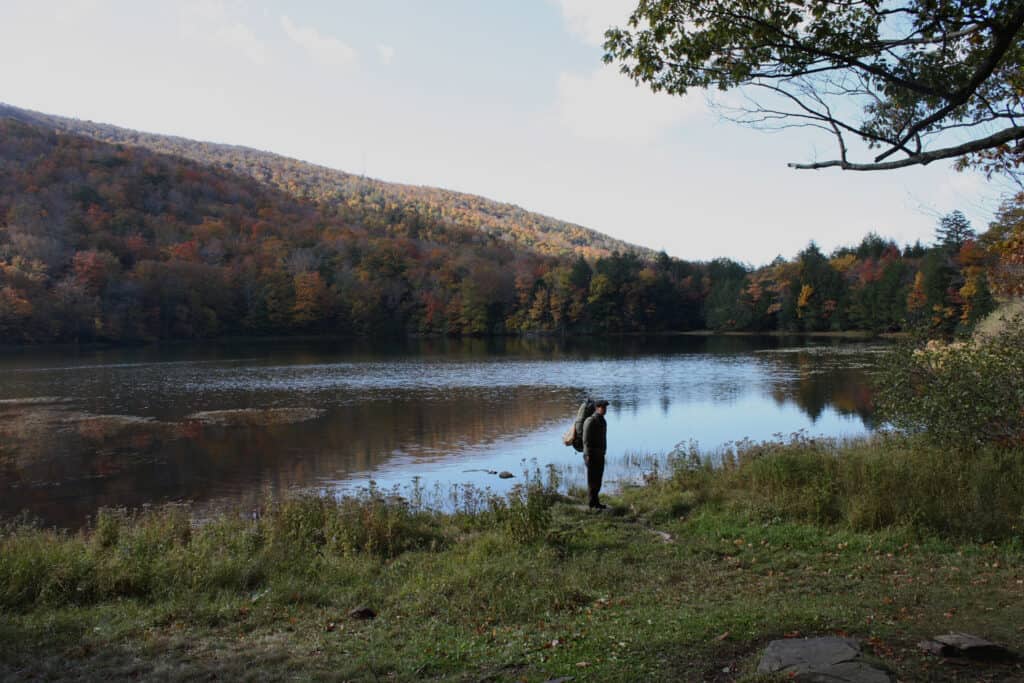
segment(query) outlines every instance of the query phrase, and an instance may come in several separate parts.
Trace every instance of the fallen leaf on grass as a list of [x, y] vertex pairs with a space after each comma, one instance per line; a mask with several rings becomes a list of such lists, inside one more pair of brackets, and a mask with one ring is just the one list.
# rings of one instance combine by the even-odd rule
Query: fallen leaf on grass
[[883, 642], [883, 641], [876, 637], [869, 637], [867, 643], [872, 647], [876, 654], [884, 657], [891, 658], [894, 656], [894, 649]]

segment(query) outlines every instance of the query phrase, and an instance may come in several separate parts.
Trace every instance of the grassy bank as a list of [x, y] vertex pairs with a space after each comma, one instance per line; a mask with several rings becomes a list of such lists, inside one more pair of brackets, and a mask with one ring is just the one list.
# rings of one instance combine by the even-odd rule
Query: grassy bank
[[[197, 679], [464, 680], [544, 681], [571, 675], [576, 681], [695, 680], [753, 680], [759, 651], [768, 640], [786, 635], [847, 633], [863, 639], [904, 680], [1007, 680], [1024, 674], [1015, 664], [954, 666], [915, 650], [919, 639], [950, 631], [967, 631], [1024, 651], [1024, 578], [1021, 524], [1024, 511], [1024, 454], [1005, 450], [962, 454], [939, 453], [915, 440], [888, 438], [840, 445], [803, 439], [783, 444], [747, 444], [727, 454], [722, 468], [709, 468], [696, 453], [677, 453], [645, 486], [622, 490], [610, 511], [595, 515], [535, 478], [530, 491], [502, 500], [467, 491], [454, 515], [431, 512], [411, 496], [404, 501], [373, 493], [340, 501], [317, 497], [296, 498], [268, 508], [258, 521], [228, 515], [194, 528], [185, 510], [172, 508], [135, 515], [106, 511], [89, 532], [67, 535], [9, 523], [0, 540], [0, 677]], [[376, 619], [359, 619], [348, 613], [359, 606], [373, 609]]]

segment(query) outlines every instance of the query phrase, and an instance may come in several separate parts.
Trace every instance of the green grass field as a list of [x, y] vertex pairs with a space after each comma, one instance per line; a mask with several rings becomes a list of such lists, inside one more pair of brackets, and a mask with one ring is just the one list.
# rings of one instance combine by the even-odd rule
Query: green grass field
[[[936, 468], [927, 450], [911, 441], [881, 439], [838, 446], [811, 442], [750, 446], [713, 469], [679, 457], [645, 486], [626, 489], [609, 499], [613, 509], [596, 514], [534, 481], [530, 492], [501, 501], [476, 499], [471, 510], [441, 515], [379, 494], [344, 500], [302, 496], [271, 507], [258, 522], [227, 515], [197, 527], [177, 507], [136, 515], [106, 511], [90, 531], [65, 535], [9, 523], [0, 540], [0, 676], [10, 679], [547, 681], [570, 676], [575, 681], [754, 681], [760, 651], [771, 638], [844, 633], [860, 639], [905, 681], [1024, 680], [1019, 664], [952, 663], [917, 651], [916, 642], [941, 633], [964, 630], [1024, 652], [1024, 548], [1020, 531], [1023, 491], [1018, 487], [1022, 458], [977, 457], [973, 464]], [[994, 467], [1008, 484], [973, 503], [999, 512], [979, 515], [974, 526], [964, 492], [992, 481]], [[865, 477], [884, 473], [897, 478], [870, 500]], [[949, 502], [916, 515], [902, 512], [935, 493]], [[377, 618], [360, 620], [348, 614], [356, 607], [370, 607]], [[882, 504], [897, 495], [904, 503]]]

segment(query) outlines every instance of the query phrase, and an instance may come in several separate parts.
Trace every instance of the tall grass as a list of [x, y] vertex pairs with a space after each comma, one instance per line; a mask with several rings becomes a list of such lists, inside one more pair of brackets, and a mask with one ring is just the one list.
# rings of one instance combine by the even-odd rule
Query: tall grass
[[482, 490], [462, 487], [449, 494], [454, 512], [440, 513], [426, 504], [420, 487], [414, 486], [407, 497], [372, 487], [340, 498], [326, 493], [293, 496], [266, 504], [258, 518], [226, 513], [196, 525], [185, 507], [174, 505], [137, 511], [102, 509], [91, 528], [74, 533], [43, 529], [21, 519], [0, 525], [0, 609], [22, 609], [37, 605], [90, 604], [118, 598], [135, 598], [148, 600], [202, 598], [224, 592], [252, 592], [275, 583], [292, 586], [291, 593], [311, 590], [317, 580], [338, 580], [359, 573], [364, 563], [385, 561], [411, 551], [439, 551], [458, 538], [487, 529], [499, 531], [507, 542], [528, 545], [545, 539], [555, 489], [536, 472], [525, 474], [525, 483], [503, 498]]
[[[1024, 450], [989, 446], [966, 451], [935, 447], [933, 442], [917, 437], [885, 433], [869, 438], [842, 442], [796, 435], [789, 439], [759, 443], [743, 442], [717, 456], [717, 463], [692, 451], [670, 459], [669, 473], [657, 487], [662, 497], [675, 495], [679, 509], [708, 500], [743, 509], [767, 520], [780, 518], [830, 525], [844, 525], [856, 530], [876, 530], [894, 526], [910, 527], [922, 533], [978, 540], [1021, 538], [1024, 533]], [[644, 490], [630, 496], [648, 496], [651, 492]]]
[[[351, 496], [301, 495], [267, 504], [258, 519], [226, 514], [196, 525], [185, 508], [174, 506], [137, 511], [101, 510], [91, 528], [73, 534], [38, 528], [19, 520], [0, 527], [0, 609], [29, 609], [36, 605], [93, 604], [120, 598], [184, 601], [214, 598], [222, 593], [262, 595], [268, 592], [316, 601], [329, 586], [366, 585], [366, 575], [408, 552], [434, 553], [482, 536], [487, 546], [542, 546], [553, 552], [564, 552], [571, 530], [552, 528], [552, 505], [559, 499], [557, 471], [524, 473], [523, 483], [503, 498], [474, 488], [451, 491], [451, 510], [442, 513], [426, 504], [417, 485], [405, 496], [371, 487]], [[900, 526], [920, 533], [969, 540], [1024, 540], [1024, 451], [992, 446], [966, 452], [938, 448], [920, 437], [885, 434], [847, 443], [796, 436], [764, 443], [742, 442], [710, 457], [693, 446], [674, 453], [645, 486], [624, 489], [621, 506], [654, 522], [677, 519], [703, 505], [737, 511], [766, 523], [782, 519], [868, 531]]]

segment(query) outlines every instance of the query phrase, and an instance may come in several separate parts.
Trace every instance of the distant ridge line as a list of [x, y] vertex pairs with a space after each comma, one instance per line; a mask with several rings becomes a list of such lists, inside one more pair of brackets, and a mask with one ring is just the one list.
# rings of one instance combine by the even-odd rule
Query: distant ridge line
[[649, 260], [657, 254], [655, 250], [614, 238], [589, 228], [526, 209], [518, 205], [452, 189], [380, 180], [249, 146], [197, 140], [180, 136], [146, 132], [103, 123], [28, 110], [0, 102], [0, 116], [54, 128], [58, 132], [81, 135], [103, 142], [136, 146], [230, 169], [304, 199], [329, 203], [367, 200], [368, 195], [379, 194], [384, 201], [369, 198], [385, 207], [391, 202], [421, 211], [457, 226], [475, 229], [540, 253], [554, 255], [576, 254], [589, 258], [597, 258], [616, 252], [633, 254]]

